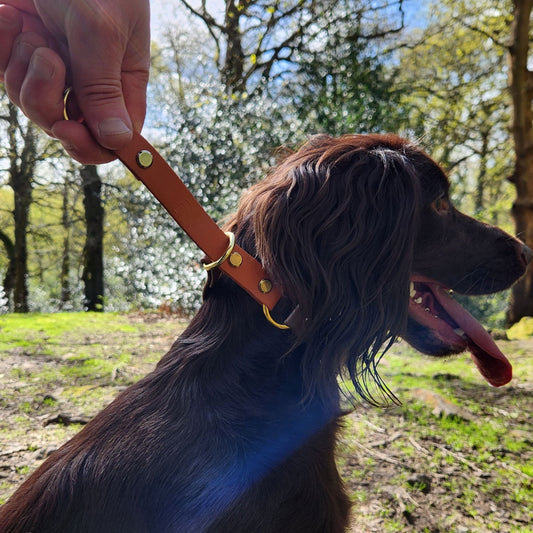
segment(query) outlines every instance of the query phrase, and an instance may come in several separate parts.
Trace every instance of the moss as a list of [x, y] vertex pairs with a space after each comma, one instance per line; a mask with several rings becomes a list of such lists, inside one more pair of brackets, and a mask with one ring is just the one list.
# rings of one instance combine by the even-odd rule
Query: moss
[[533, 337], [533, 317], [523, 317], [519, 322], [510, 327], [507, 331], [507, 335], [510, 340], [514, 340], [527, 339]]

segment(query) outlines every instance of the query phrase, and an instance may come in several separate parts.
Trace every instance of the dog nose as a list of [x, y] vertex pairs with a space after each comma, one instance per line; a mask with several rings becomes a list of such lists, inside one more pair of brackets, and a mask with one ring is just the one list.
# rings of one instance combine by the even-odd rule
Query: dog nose
[[522, 245], [521, 257], [525, 265], [528, 265], [533, 259], [533, 250], [528, 247], [527, 245]]

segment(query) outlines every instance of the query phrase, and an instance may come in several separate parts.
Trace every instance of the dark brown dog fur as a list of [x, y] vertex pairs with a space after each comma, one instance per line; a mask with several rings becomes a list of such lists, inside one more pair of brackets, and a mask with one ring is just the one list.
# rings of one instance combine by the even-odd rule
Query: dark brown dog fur
[[448, 196], [449, 183], [439, 166], [416, 147], [395, 136], [351, 135], [339, 138], [318, 135], [274, 169], [265, 180], [247, 191], [229, 225], [241, 246], [259, 258], [285, 295], [274, 313], [280, 321], [298, 304], [302, 325], [298, 332], [278, 330], [266, 321], [260, 306], [224, 275], [206, 290], [202, 308], [152, 373], [129, 388], [40, 466], [0, 510], [0, 530], [4, 533], [203, 533], [340, 533], [347, 527], [350, 505], [333, 458], [340, 417], [338, 374], [346, 371], [353, 381], [357, 395], [378, 403], [387, 392], [375, 371], [380, 352], [401, 335], [426, 352], [441, 355], [454, 351], [431, 338], [431, 334], [407, 316], [411, 274], [422, 274], [462, 293], [477, 294], [502, 290], [523, 274], [530, 253], [517, 240], [498, 229], [479, 223], [454, 210]]

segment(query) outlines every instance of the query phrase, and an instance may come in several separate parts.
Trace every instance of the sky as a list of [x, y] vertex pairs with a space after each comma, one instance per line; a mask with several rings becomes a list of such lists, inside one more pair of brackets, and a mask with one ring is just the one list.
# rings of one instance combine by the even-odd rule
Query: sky
[[[152, 21], [151, 24], [153, 37], [157, 39], [162, 30], [171, 22], [182, 20], [185, 22], [190, 23], [183, 15], [183, 11], [180, 11], [179, 4], [179, 0], [151, 0]], [[426, 0], [405, 0], [403, 5], [407, 18], [408, 25], [418, 25], [422, 23], [423, 19], [423, 11], [426, 4]], [[207, 0], [208, 10], [214, 13], [216, 10], [223, 11], [224, 0]], [[197, 1], [192, 0], [192, 5], [198, 5]]]
[[[169, 24], [182, 21], [190, 25], [190, 20], [184, 14], [184, 8], [180, 6], [179, 0], [151, 0], [151, 23], [152, 37], [155, 41]], [[208, 10], [214, 13], [216, 9], [221, 10], [224, 4], [223, 0], [208, 0], [207, 4]], [[198, 1], [192, 0], [191, 5], [198, 5]]]

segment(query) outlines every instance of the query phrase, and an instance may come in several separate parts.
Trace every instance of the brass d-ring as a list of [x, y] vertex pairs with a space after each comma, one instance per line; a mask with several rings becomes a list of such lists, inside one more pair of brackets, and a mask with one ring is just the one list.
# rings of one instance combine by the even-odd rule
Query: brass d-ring
[[275, 321], [271, 316], [269, 308], [264, 304], [263, 307], [263, 311], [268, 321], [269, 322], [273, 325], [279, 329], [284, 330], [288, 330], [291, 328], [285, 324], [281, 324]]
[[234, 233], [230, 232], [224, 232], [229, 239], [229, 244], [227, 249], [225, 253], [218, 260], [208, 264], [207, 264], [202, 267], [207, 271], [209, 271], [221, 265], [225, 261], [226, 261], [231, 254], [234, 248], [235, 244], [235, 237]]

